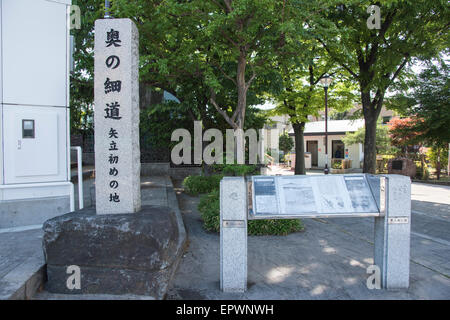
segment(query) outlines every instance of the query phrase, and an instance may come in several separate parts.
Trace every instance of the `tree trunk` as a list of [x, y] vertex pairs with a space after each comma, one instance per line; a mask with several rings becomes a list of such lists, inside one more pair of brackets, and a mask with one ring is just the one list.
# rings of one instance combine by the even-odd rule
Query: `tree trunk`
[[246, 66], [246, 58], [245, 53], [241, 53], [238, 61], [237, 72], [237, 76], [236, 80], [237, 84], [238, 98], [237, 109], [238, 111], [236, 119], [236, 124], [238, 129], [243, 129], [244, 125], [246, 106], [247, 90], [247, 86], [245, 78]]
[[448, 158], [447, 167], [447, 175], [450, 176], [450, 142], [448, 145], [448, 156], [447, 160]]
[[424, 154], [420, 154], [421, 168], [421, 179], [423, 180], [425, 176], [425, 167], [426, 165], [425, 160], [425, 156]]
[[296, 122], [291, 125], [293, 125], [295, 141], [295, 155], [296, 153], [295, 162], [295, 175], [305, 175], [306, 173], [305, 168], [304, 145], [304, 132], [305, 122]]
[[376, 130], [377, 116], [375, 111], [372, 107], [371, 101], [370, 92], [366, 92], [362, 91], [361, 94], [362, 105], [365, 122], [364, 152], [363, 171], [365, 173], [369, 173], [376, 174]]
[[372, 116], [368, 116], [364, 115], [365, 121], [365, 128], [364, 151], [364, 156], [363, 173], [370, 173], [375, 174], [376, 172], [376, 129], [377, 119]]
[[150, 107], [151, 105], [156, 104], [162, 103], [164, 94], [162, 90], [159, 92], [151, 89], [153, 88], [143, 82], [139, 82], [139, 98], [140, 110], [143, 110]]
[[440, 158], [441, 150], [439, 147], [437, 150], [437, 155], [436, 172], [437, 180], [440, 180], [441, 166]]
[[363, 111], [365, 122], [364, 154], [363, 172], [366, 173], [376, 174], [376, 130], [378, 117], [380, 113], [383, 101], [382, 97], [374, 108], [371, 101], [370, 92], [366, 92], [362, 91], [361, 94]]

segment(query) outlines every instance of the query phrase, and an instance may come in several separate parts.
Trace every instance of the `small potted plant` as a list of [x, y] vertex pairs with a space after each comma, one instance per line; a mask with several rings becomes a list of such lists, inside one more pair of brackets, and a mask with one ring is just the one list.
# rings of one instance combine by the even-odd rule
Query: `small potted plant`
[[344, 171], [342, 164], [342, 160], [333, 160], [331, 168], [331, 173], [340, 174], [344, 173], [345, 169]]

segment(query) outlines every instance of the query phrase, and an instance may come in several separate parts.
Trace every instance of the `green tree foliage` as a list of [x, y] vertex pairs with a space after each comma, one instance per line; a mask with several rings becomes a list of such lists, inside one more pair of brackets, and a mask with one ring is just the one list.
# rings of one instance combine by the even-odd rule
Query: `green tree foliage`
[[433, 156], [433, 165], [437, 169], [436, 173], [438, 178], [440, 177], [440, 169], [444, 166], [443, 161], [439, 162], [437, 159], [445, 160], [447, 156], [446, 151], [450, 142], [450, 108], [449, 69], [448, 62], [441, 58], [427, 63], [427, 67], [415, 78], [409, 81], [407, 90], [404, 90], [389, 99], [390, 106], [398, 111], [402, 114], [409, 117], [404, 119], [393, 121], [394, 126], [391, 131], [394, 143], [402, 146], [405, 151], [407, 145], [422, 145], [431, 146], [434, 151], [427, 156]]
[[299, 55], [302, 43], [298, 40], [304, 32], [303, 23], [317, 15], [329, 1], [320, 1], [308, 2], [304, 1], [242, 0], [202, 0], [182, 1], [174, 0], [160, 1], [156, 0], [138, 1], [116, 0], [113, 7], [116, 16], [133, 18], [140, 30], [141, 48], [141, 78], [146, 84], [163, 88], [177, 96], [183, 104], [187, 99], [196, 109], [191, 113], [204, 120], [209, 119], [218, 120], [214, 113], [219, 114], [231, 128], [244, 128], [247, 106], [252, 98], [256, 103], [258, 93], [279, 91], [281, 85], [279, 73], [273, 67], [280, 57]]
[[417, 119], [414, 129], [420, 133], [419, 137], [424, 143], [433, 147], [431, 155], [436, 169], [436, 173], [438, 180], [440, 176], [441, 167], [446, 167], [448, 162], [448, 149], [450, 142], [450, 91], [449, 68], [448, 64], [442, 59], [439, 64], [430, 64], [419, 76], [415, 86], [415, 91], [413, 97], [418, 101], [416, 105], [408, 109], [408, 113], [413, 114]]
[[[183, 33], [194, 25], [195, 17], [191, 17], [191, 21], [183, 20], [183, 28], [178, 28], [179, 20], [170, 9], [170, 5], [176, 6], [176, 1], [160, 6], [158, 1], [143, 1], [127, 2], [113, 1], [114, 17], [131, 17], [137, 24], [140, 34], [140, 62], [141, 149], [156, 151], [169, 148], [171, 132], [176, 128], [191, 129], [193, 120], [202, 120], [205, 129], [212, 127], [225, 130], [229, 126], [213, 107], [208, 107], [209, 90], [197, 73], [205, 63], [203, 56], [196, 60], [195, 47], [188, 45], [190, 40]], [[72, 30], [75, 38], [74, 54], [75, 70], [71, 77], [71, 116], [72, 132], [80, 131], [84, 133], [93, 127], [92, 118], [93, 113], [94, 31], [95, 20], [104, 17], [104, 1], [89, 0], [87, 1], [73, 1], [81, 8], [81, 30]], [[265, 114], [258, 109], [248, 106], [246, 115], [247, 125], [257, 129], [262, 128], [266, 119]], [[175, 95], [181, 103], [161, 102], [162, 90], [162, 89]], [[217, 95], [217, 100], [230, 108], [235, 98], [233, 94]], [[261, 101], [253, 93], [248, 95], [248, 102], [255, 105]], [[228, 86], [223, 92], [232, 92]]]
[[[389, 130], [389, 127], [380, 123], [378, 123], [376, 130], [376, 150], [377, 154], [381, 154], [385, 155], [388, 154], [392, 154], [396, 152], [396, 148], [393, 148]], [[352, 133], [347, 133], [342, 139], [345, 145], [363, 144], [365, 140], [365, 128], [363, 127]]]
[[102, 18], [104, 13], [103, 8], [104, 1], [100, 0], [73, 0], [72, 4], [80, 6], [81, 15], [81, 28], [71, 30], [71, 34], [74, 38], [74, 50], [73, 54], [74, 68], [70, 76], [70, 119], [71, 131], [74, 133], [81, 132], [83, 133], [93, 128], [92, 118], [93, 114], [94, 86], [93, 80], [94, 72], [94, 56], [93, 58], [94, 37], [93, 28], [95, 20]]
[[[326, 75], [331, 73], [333, 77], [334, 81], [328, 91], [328, 100], [327, 104], [329, 108], [339, 111], [343, 111], [352, 107], [356, 97], [354, 92], [355, 88], [352, 83], [344, 79], [326, 56], [326, 52], [318, 47], [314, 40], [308, 42], [311, 51], [306, 55], [306, 63], [297, 62], [292, 65], [283, 67], [283, 90], [274, 98], [277, 102], [277, 107], [271, 112], [274, 114], [288, 114], [294, 130], [295, 144], [295, 151], [297, 155], [302, 155], [304, 152], [304, 138], [303, 133], [309, 115], [317, 116], [320, 110], [324, 109], [325, 103], [324, 99], [325, 95], [323, 87], [319, 85], [321, 79]], [[305, 166], [303, 157], [297, 156], [295, 166], [295, 174], [305, 174]]]
[[140, 111], [140, 138], [141, 160], [151, 162], [158, 160], [170, 161], [170, 150], [177, 143], [171, 141], [172, 131], [178, 128], [183, 128], [193, 132], [193, 122], [186, 116], [185, 109], [184, 111], [176, 101], [165, 101], [161, 103], [152, 105]]
[[448, 159], [449, 151], [449, 145], [444, 146], [446, 147], [439, 147], [435, 146], [429, 149], [426, 155], [428, 159], [431, 163], [434, 168], [435, 168], [439, 167], [438, 166], [439, 161], [440, 163], [441, 168], [447, 168], [449, 157]]
[[283, 151], [284, 154], [286, 154], [290, 152], [294, 146], [294, 142], [292, 138], [287, 134], [289, 133], [284, 133], [286, 134], [282, 134], [279, 138], [279, 147], [281, 151]]
[[416, 119], [411, 130], [419, 133], [417, 139], [430, 146], [440, 146], [441, 148], [450, 143], [450, 79], [449, 66], [443, 59], [438, 63], [429, 63], [427, 67], [421, 72], [417, 78], [409, 83], [410, 87], [409, 92], [403, 92], [397, 95], [393, 98], [401, 112]]
[[[369, 15], [366, 10], [374, 2], [370, 1], [352, 0], [323, 12], [327, 22], [316, 27], [319, 31], [326, 26], [327, 31], [318, 38], [333, 60], [346, 70], [350, 78], [359, 85], [362, 105], [366, 128], [364, 148], [364, 172], [375, 173], [376, 137], [376, 125], [383, 103], [385, 95], [394, 82], [404, 80], [405, 70], [412, 58], [430, 59], [438, 54], [448, 43], [448, 21], [450, 20], [448, 2], [444, 0], [399, 1], [393, 0], [377, 2], [381, 9], [381, 28], [370, 30], [366, 24]], [[330, 37], [330, 27], [334, 29], [334, 34]]]

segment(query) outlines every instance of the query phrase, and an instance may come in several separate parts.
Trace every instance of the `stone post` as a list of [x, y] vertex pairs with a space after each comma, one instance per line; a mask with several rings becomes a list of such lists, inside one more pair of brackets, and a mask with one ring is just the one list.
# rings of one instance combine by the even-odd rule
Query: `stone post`
[[139, 38], [138, 31], [134, 23], [129, 19], [100, 19], [95, 22], [95, 111], [94, 115], [95, 125], [95, 152], [96, 214], [105, 214], [134, 213], [141, 209], [140, 178], [139, 116], [139, 94], [138, 69], [139, 57], [138, 48]]
[[225, 292], [244, 292], [247, 288], [247, 186], [244, 177], [226, 177], [222, 179], [220, 186], [220, 288]]
[[386, 289], [400, 289], [409, 287], [410, 251], [411, 204], [411, 182], [409, 177], [398, 175], [386, 175], [385, 184], [381, 183], [381, 208], [385, 208], [385, 216], [375, 218], [375, 239], [374, 263], [380, 268], [381, 274], [381, 286]]

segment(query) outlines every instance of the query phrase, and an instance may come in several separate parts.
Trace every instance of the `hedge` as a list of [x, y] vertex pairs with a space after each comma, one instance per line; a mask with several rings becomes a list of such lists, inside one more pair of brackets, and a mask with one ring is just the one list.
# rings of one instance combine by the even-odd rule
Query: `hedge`
[[[297, 219], [285, 219], [281, 220], [248, 220], [248, 235], [286, 235], [293, 232], [302, 231], [304, 228], [301, 220]], [[220, 197], [219, 190], [217, 188], [208, 194], [201, 196], [198, 208], [201, 214], [201, 216], [204, 222], [204, 227], [206, 230], [219, 233], [220, 231]]]
[[201, 176], [197, 176], [193, 175], [194, 176], [189, 176], [184, 179], [183, 184], [186, 193], [194, 196], [200, 194], [208, 193], [214, 190], [219, 190], [220, 186], [220, 182], [224, 175]]

